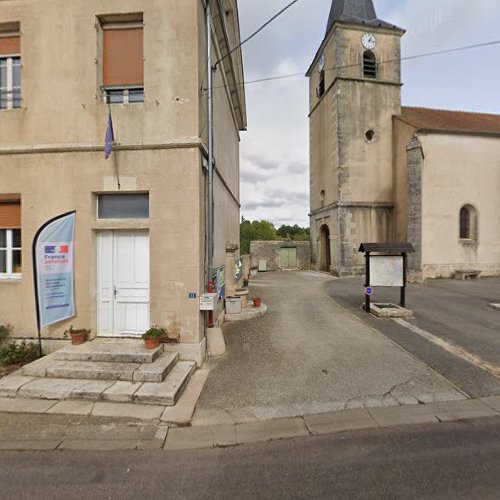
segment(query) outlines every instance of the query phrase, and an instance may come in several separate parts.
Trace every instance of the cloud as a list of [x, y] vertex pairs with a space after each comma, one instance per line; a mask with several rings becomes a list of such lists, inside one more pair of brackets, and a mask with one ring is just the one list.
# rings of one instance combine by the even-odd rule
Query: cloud
[[308, 172], [309, 165], [308, 164], [296, 163], [292, 163], [287, 166], [288, 173], [293, 174], [301, 174], [305, 172]]
[[245, 205], [245, 209], [250, 211], [254, 210], [258, 208], [271, 208], [280, 207], [282, 204], [282, 200], [276, 201], [278, 200], [267, 199], [267, 200], [259, 202], [250, 202]]
[[252, 170], [246, 170], [241, 172], [241, 182], [244, 183], [257, 183], [269, 178], [269, 175], [266, 173], [262, 173], [262, 171]]

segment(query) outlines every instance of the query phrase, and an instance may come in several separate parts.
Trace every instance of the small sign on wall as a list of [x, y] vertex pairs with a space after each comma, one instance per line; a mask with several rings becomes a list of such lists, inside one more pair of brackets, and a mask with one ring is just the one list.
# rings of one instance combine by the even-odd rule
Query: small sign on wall
[[200, 296], [200, 311], [214, 311], [216, 307], [218, 295], [217, 293], [206, 293], [201, 295]]

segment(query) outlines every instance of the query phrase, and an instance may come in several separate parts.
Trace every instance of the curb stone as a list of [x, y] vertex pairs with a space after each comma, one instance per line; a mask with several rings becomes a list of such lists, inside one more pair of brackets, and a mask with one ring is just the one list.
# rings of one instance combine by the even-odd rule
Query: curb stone
[[[108, 418], [105, 425], [92, 415], [83, 416], [77, 427], [71, 422], [55, 424], [61, 428], [61, 438], [33, 439], [33, 433], [24, 436], [19, 432], [19, 440], [12, 439], [12, 434], [6, 433], [4, 438], [0, 437], [0, 450], [99, 450], [103, 451], [122, 450], [161, 450], [170, 451], [233, 446], [252, 443], [370, 429], [379, 429], [406, 425], [448, 422], [500, 416], [500, 395], [483, 398], [417, 405], [373, 408], [362, 408], [295, 417], [245, 423], [187, 427], [170, 427], [160, 422], [161, 408], [156, 407], [157, 415], [155, 421], [123, 420]], [[63, 417], [47, 411], [56, 403], [40, 406], [37, 400], [39, 416], [34, 415], [34, 408], [25, 405], [19, 406], [17, 412], [12, 408], [5, 410], [0, 404], [0, 417], [10, 418], [20, 426], [24, 413], [26, 418], [41, 418], [40, 426], [50, 429], [50, 420], [46, 418]], [[75, 419], [75, 414], [66, 417]], [[146, 418], [152, 419], [150, 413]]]

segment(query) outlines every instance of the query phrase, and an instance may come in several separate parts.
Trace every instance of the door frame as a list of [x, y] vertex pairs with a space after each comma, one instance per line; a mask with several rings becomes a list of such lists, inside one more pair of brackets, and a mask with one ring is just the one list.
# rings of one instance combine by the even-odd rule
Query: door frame
[[[280, 247], [280, 254], [281, 268], [286, 269], [293, 269], [297, 268], [297, 247], [287, 246], [283, 246], [285, 247]], [[292, 266], [290, 260], [291, 253], [293, 253], [295, 258], [295, 266]], [[286, 252], [286, 260], [288, 264], [289, 265], [285, 266], [283, 261], [284, 259], [284, 255]]]
[[330, 230], [327, 224], [323, 224], [320, 229], [320, 243], [319, 247], [320, 251], [320, 269], [318, 270], [325, 272], [331, 272], [331, 247]]
[[[115, 325], [114, 316], [115, 312], [114, 301], [114, 297], [111, 298], [112, 304], [111, 309], [112, 332], [102, 332], [100, 326], [100, 312], [101, 290], [99, 254], [100, 250], [100, 239], [109, 233], [113, 238], [113, 242], [111, 250], [111, 259], [112, 257], [111, 268], [114, 276], [115, 263], [114, 261], [115, 255], [114, 238], [115, 234], [133, 233], [137, 234], [142, 233], [147, 235], [148, 239], [148, 294], [148, 324], [150, 321], [150, 309], [151, 301], [150, 297], [151, 289], [151, 272], [150, 257], [151, 253], [150, 246], [151, 241], [149, 229], [120, 228], [118, 229], [108, 229], [97, 231], [94, 244], [96, 259], [96, 264], [94, 276], [95, 283], [94, 287], [95, 293], [94, 307], [96, 307], [95, 318], [96, 336], [102, 338], [139, 338], [141, 334], [127, 333], [119, 333], [115, 331]], [[116, 285], [114, 277], [112, 280], [112, 286]]]

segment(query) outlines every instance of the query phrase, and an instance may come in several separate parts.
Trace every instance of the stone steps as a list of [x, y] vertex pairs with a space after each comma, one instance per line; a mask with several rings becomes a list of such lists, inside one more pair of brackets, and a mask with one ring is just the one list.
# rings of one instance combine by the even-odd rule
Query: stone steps
[[53, 378], [81, 379], [92, 380], [125, 381], [133, 381], [134, 372], [142, 365], [135, 363], [116, 363], [104, 362], [82, 361], [58, 361], [46, 369], [46, 377]]
[[55, 359], [62, 361], [83, 361], [104, 362], [127, 363], [152, 363], [163, 353], [163, 346], [161, 345], [155, 349], [145, 349], [143, 340], [127, 339], [97, 339], [80, 345], [69, 345], [55, 352]]
[[56, 361], [47, 367], [45, 373], [45, 377], [56, 378], [121, 381], [138, 382], [162, 382], [178, 360], [178, 353], [164, 353], [152, 363], [134, 363], [112, 362], [88, 361]]
[[196, 363], [192, 361], [182, 361], [177, 363], [167, 378], [162, 383], [144, 383], [140, 389], [135, 393], [135, 397], [140, 403], [153, 404], [164, 404], [170, 406], [174, 406], [190, 379], [196, 368]]
[[12, 375], [0, 380], [0, 397], [33, 398], [54, 400], [81, 399], [96, 401], [132, 402], [156, 405], [173, 406], [181, 395], [196, 368], [195, 361], [178, 361], [180, 355], [176, 352], [164, 351], [163, 345], [154, 350], [145, 350], [142, 341], [130, 339], [97, 339], [78, 346], [68, 346], [31, 363]]
[[155, 405], [174, 406], [190, 379], [196, 368], [195, 362], [189, 361], [181, 361], [176, 363], [163, 382], [134, 382], [64, 378], [38, 377], [27, 377], [14, 374], [0, 379], [0, 397], [23, 398], [33, 398], [47, 400], [61, 400], [76, 399], [80, 400], [126, 402]]

